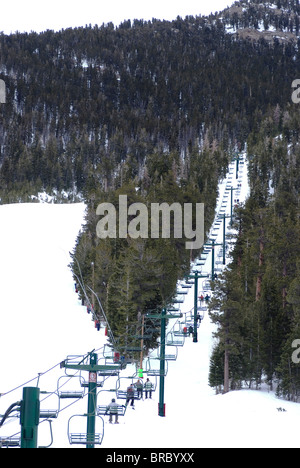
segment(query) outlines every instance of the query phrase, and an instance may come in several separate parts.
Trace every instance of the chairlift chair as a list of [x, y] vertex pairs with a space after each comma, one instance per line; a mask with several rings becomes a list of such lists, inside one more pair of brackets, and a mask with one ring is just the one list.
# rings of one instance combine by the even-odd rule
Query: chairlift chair
[[[104, 416], [109, 414], [109, 412], [107, 408], [107, 405], [99, 405], [97, 408], [97, 415], [100, 416]], [[118, 405], [117, 410], [118, 417], [119, 416], [125, 416], [126, 410], [127, 409], [125, 405]]]
[[202, 287], [203, 291], [207, 291], [211, 289], [210, 281], [209, 280], [205, 280], [203, 283]]
[[177, 293], [179, 295], [187, 295], [188, 293], [189, 292], [185, 291], [178, 290]]
[[[137, 374], [131, 376], [118, 377], [116, 384], [116, 393], [117, 399], [127, 399], [127, 390], [130, 385], [133, 384], [135, 380], [139, 380]], [[126, 383], [126, 388], [125, 390], [122, 384], [121, 386], [121, 379], [122, 381], [126, 380], [127, 379], [131, 380], [131, 383]], [[136, 389], [135, 388], [134, 394], [134, 398], [135, 400], [139, 400], [140, 398]]]
[[[167, 347], [169, 346], [165, 346], [165, 360], [168, 361], [176, 361], [178, 356], [178, 348], [173, 346], [169, 348]], [[160, 350], [160, 348], [157, 348], [157, 358], [155, 359], [159, 360], [161, 359]]]
[[[70, 445], [101, 445], [103, 440], [104, 434], [104, 421], [102, 417], [96, 414], [96, 421], [100, 424], [101, 432], [98, 432], [93, 435], [89, 435], [85, 432], [74, 432], [73, 427], [75, 430], [75, 422], [74, 424], [75, 419], [83, 418], [87, 418], [87, 414], [82, 415], [74, 415], [69, 418], [68, 425], [68, 437]], [[83, 426], [80, 422], [80, 427], [86, 428], [86, 422]]]
[[60, 399], [82, 399], [84, 395], [84, 392], [76, 391], [69, 391], [67, 392], [59, 392], [59, 394], [58, 394]]
[[172, 332], [167, 335], [167, 339], [166, 344], [169, 346], [178, 346], [182, 347], [184, 345], [185, 339], [184, 337], [175, 337], [173, 333]]
[[64, 367], [65, 371], [65, 375], [68, 377], [72, 377], [77, 375], [78, 371], [77, 370], [67, 369], [65, 366], [65, 364], [77, 365], [83, 362], [85, 357], [86, 356], [80, 355], [70, 355], [61, 363], [61, 367]]
[[181, 318], [183, 316], [182, 311], [181, 313], [179, 309], [172, 308], [168, 308], [167, 311], [168, 316], [169, 314], [173, 316], [170, 318]]
[[113, 358], [114, 356], [114, 351], [112, 347], [112, 346], [105, 344], [103, 348], [103, 357], [106, 358]]
[[186, 325], [184, 324], [179, 323], [176, 329], [174, 325], [173, 332], [174, 336], [179, 337], [183, 337], [188, 336], [188, 329]]
[[40, 413], [39, 418], [42, 419], [57, 419], [60, 409], [60, 400], [58, 397], [58, 393], [56, 392], [42, 392], [40, 393], [47, 394], [48, 394], [48, 397], [46, 397], [47, 400], [50, 396], [50, 398], [54, 396], [55, 396], [56, 400], [57, 400], [56, 409], [44, 409], [40, 408]]
[[184, 299], [181, 299], [177, 298], [171, 302], [173, 303], [171, 304], [180, 304], [184, 303]]
[[[145, 373], [148, 375], [146, 376], [164, 377], [166, 376], [168, 372], [168, 368], [167, 361], [166, 361], [163, 372], [160, 368], [161, 367], [153, 367], [153, 360], [155, 363], [160, 362], [156, 359], [147, 358]], [[152, 360], [152, 364], [151, 362]]]
[[21, 441], [20, 437], [0, 437], [0, 448], [16, 448], [21, 446]]
[[173, 345], [172, 349], [175, 349], [175, 352], [168, 351], [166, 348], [165, 353], [165, 360], [168, 361], [176, 361], [178, 356], [178, 347], [176, 346], [174, 347]]
[[80, 380], [79, 381], [79, 386], [80, 388], [84, 388], [83, 384], [84, 380], [84, 379], [81, 375], [77, 376], [76, 375], [68, 376], [66, 375], [59, 378], [57, 384], [57, 392], [59, 399], [80, 399], [84, 398], [85, 390], [74, 390], [68, 390], [60, 391], [60, 387], [61, 388], [67, 384], [60, 384], [60, 381], [63, 379], [69, 378], [69, 380], [76, 379]]
[[186, 285], [190, 285], [190, 286], [194, 285], [194, 281], [189, 279], [186, 279]]
[[193, 286], [190, 284], [182, 284], [181, 287], [185, 289], [189, 289]]
[[41, 409], [40, 412], [40, 419], [56, 419], [58, 417], [59, 411], [57, 410], [45, 410]]

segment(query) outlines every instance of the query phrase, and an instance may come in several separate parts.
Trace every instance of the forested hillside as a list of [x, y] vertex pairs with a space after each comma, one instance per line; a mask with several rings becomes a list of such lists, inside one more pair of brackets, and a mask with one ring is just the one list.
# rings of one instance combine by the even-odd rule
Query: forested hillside
[[214, 299], [211, 306], [213, 320], [220, 325], [218, 334], [219, 342], [214, 351], [211, 362], [210, 382], [212, 386], [224, 386], [224, 358], [226, 353], [229, 360], [229, 374], [230, 388], [238, 388], [245, 382], [250, 386], [259, 387], [264, 380], [272, 387], [277, 384], [277, 393], [297, 402], [300, 389], [299, 366], [292, 361], [293, 341], [299, 338], [299, 311], [300, 251], [299, 192], [300, 183], [299, 110], [291, 105], [288, 110], [284, 111], [277, 108], [264, 119], [259, 129], [252, 132], [248, 139], [248, 146], [250, 165], [251, 196], [244, 208], [237, 211], [236, 224], [239, 232], [231, 266], [221, 279], [216, 282]]
[[[258, 41], [239, 40], [235, 34], [227, 34], [226, 30], [232, 23], [236, 25], [236, 14], [229, 11], [222, 16], [178, 18], [172, 22], [154, 20], [150, 22], [126, 21], [116, 28], [113, 24], [41, 33], [0, 35], [0, 76], [7, 85], [7, 103], [1, 114], [1, 169], [0, 176], [2, 201], [10, 201], [20, 195], [43, 189], [63, 189], [74, 194], [81, 192], [87, 193], [94, 188], [105, 190], [118, 187], [136, 177], [140, 184], [144, 179], [147, 156], [155, 154], [176, 155], [178, 177], [183, 178], [189, 169], [190, 154], [206, 148], [218, 151], [225, 162], [224, 152], [237, 145], [243, 146], [249, 133], [271, 106], [285, 106], [290, 97], [290, 83], [297, 73], [298, 54], [296, 41], [277, 42], [272, 46], [262, 38]], [[251, 2], [248, 22], [252, 23], [256, 13], [261, 18], [262, 12]], [[283, 19], [291, 16], [282, 9]]]
[[291, 100], [292, 82], [299, 77], [299, 20], [300, 8], [298, 0], [278, 0], [274, 3], [245, 0], [209, 17], [179, 17], [173, 21], [124, 21], [118, 28], [111, 24], [29, 34], [0, 35], [0, 78], [6, 83], [7, 103], [0, 108], [0, 198], [2, 203], [31, 200], [30, 196], [42, 191], [70, 200], [84, 199], [88, 206], [86, 227], [80, 236], [74, 254], [73, 271], [98, 293], [116, 336], [123, 336], [126, 330], [140, 330], [142, 314], [170, 302], [174, 296], [176, 283], [189, 269], [189, 262], [198, 252], [188, 252], [180, 239], [99, 239], [96, 234], [96, 207], [103, 201], [112, 202], [117, 208], [119, 194], [128, 195], [128, 204], [135, 202], [204, 203], [206, 230], [213, 219], [219, 179], [225, 174], [228, 163], [237, 152], [247, 147], [250, 163], [251, 199], [237, 213], [239, 236], [231, 267], [216, 287], [214, 320], [219, 323], [219, 343], [212, 358], [211, 385], [218, 387], [224, 384], [224, 355], [229, 356], [231, 384], [233, 388], [245, 381], [259, 385], [264, 375], [270, 383], [281, 377], [280, 392], [294, 398], [298, 391], [298, 370], [289, 362], [290, 342], [297, 333], [298, 319], [297, 287], [300, 280], [298, 235], [299, 171], [298, 155], [299, 129], [298, 107]]

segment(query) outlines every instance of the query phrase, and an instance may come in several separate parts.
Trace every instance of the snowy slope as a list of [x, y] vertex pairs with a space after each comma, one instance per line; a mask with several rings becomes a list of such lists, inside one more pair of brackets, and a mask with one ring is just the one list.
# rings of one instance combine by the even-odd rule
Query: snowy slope
[[[103, 329], [98, 333], [77, 298], [68, 264], [70, 260], [68, 252], [72, 250], [83, 220], [84, 205], [23, 204], [19, 205], [0, 206], [0, 283], [1, 287], [0, 304], [0, 346], [1, 364], [0, 393], [4, 394], [0, 399], [0, 414], [4, 413], [10, 404], [22, 398], [22, 388], [7, 394], [11, 389], [34, 378], [28, 386], [36, 386], [38, 373], [44, 372], [65, 359], [67, 355], [83, 355], [94, 349], [100, 350], [106, 342]], [[176, 362], [169, 362], [165, 386], [166, 418], [161, 418], [157, 415], [158, 389], [151, 400], [137, 401], [135, 411], [129, 408], [119, 425], [109, 425], [105, 417], [103, 448], [148, 448], [253, 447], [296, 447], [300, 445], [297, 429], [300, 415], [300, 405], [276, 399], [272, 393], [245, 390], [217, 396], [208, 385], [208, 369], [214, 328], [206, 313], [198, 332], [198, 343], [193, 343], [192, 338], [186, 338], [184, 347], [178, 349], [178, 358]], [[54, 447], [69, 447], [67, 435], [68, 419], [74, 414], [84, 414], [87, 410], [87, 397], [66, 408], [70, 401], [61, 402], [61, 414], [53, 423]], [[242, 183], [241, 193], [233, 197], [243, 201], [248, 194], [247, 173], [246, 163], [240, 166], [239, 179], [235, 179], [235, 163], [232, 163], [227, 179], [220, 183], [217, 217], [225, 207], [225, 214], [230, 214], [230, 197], [226, 188]], [[44, 391], [56, 391], [58, 379], [64, 390], [80, 390], [79, 380], [75, 378], [68, 382], [58, 364], [54, 369], [39, 379], [39, 387]], [[111, 376], [99, 391], [97, 404], [107, 404], [115, 394], [109, 391], [116, 388], [117, 379]], [[19, 434], [20, 427], [18, 419], [10, 419], [0, 430], [0, 438]], [[51, 443], [48, 423], [41, 423], [39, 429], [39, 446]], [[54, 394], [45, 400], [46, 395], [41, 394], [41, 409], [57, 409], [58, 399]], [[193, 308], [193, 289], [190, 289], [182, 308], [183, 313]], [[121, 375], [122, 386], [126, 387], [129, 380], [122, 377], [134, 374], [135, 369], [129, 366]], [[211, 227], [218, 244], [222, 239], [222, 225]], [[211, 259], [210, 253], [203, 266], [193, 266], [203, 272], [210, 271]], [[74, 431], [85, 432], [84, 420]], [[278, 407], [286, 408], [286, 412], [277, 412]]]

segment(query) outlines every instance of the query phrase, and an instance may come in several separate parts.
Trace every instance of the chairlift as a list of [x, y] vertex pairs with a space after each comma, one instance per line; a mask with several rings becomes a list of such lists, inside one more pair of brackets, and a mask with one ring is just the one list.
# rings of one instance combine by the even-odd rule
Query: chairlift
[[55, 409], [44, 409], [40, 408], [40, 412], [39, 417], [41, 419], [57, 419], [60, 409], [60, 400], [58, 397], [58, 396], [57, 392], [40, 392], [44, 394], [49, 394], [49, 396], [45, 398], [47, 399], [50, 397], [55, 396], [57, 403], [55, 406], [58, 407]]
[[41, 409], [40, 412], [40, 419], [56, 419], [58, 417], [59, 411], [60, 410], [45, 410]]
[[66, 392], [59, 392], [59, 398], [62, 399], [82, 399], [84, 395], [84, 392], [74, 391], [70, 391]]
[[[119, 377], [116, 383], [116, 393], [117, 399], [127, 399], [127, 391], [128, 387], [132, 384], [134, 384], [134, 380], [138, 380], [138, 376], [135, 374], [136, 375], [132, 376]], [[126, 386], [126, 388], [125, 390], [122, 384], [121, 386], [121, 380], [123, 380], [124, 379], [130, 379], [131, 381], [132, 382], [128, 384], [127, 382]], [[140, 398], [136, 389], [135, 388], [134, 394], [134, 398], [135, 400], [139, 400]]]
[[180, 310], [176, 308], [168, 308], [166, 312], [168, 316], [169, 314], [173, 317], [168, 317], [171, 318], [181, 318], [183, 315], [181, 311], [180, 313]]
[[70, 445], [101, 445], [103, 440], [104, 434], [104, 421], [102, 417], [96, 414], [96, 420], [98, 424], [96, 425], [100, 426], [101, 432], [97, 432], [89, 435], [85, 432], [77, 432], [79, 431], [74, 432], [77, 427], [82, 428], [82, 427], [86, 428], [87, 424], [82, 425], [82, 418], [87, 418], [87, 413], [82, 415], [75, 415], [71, 416], [68, 422], [68, 437]]
[[[68, 378], [69, 377], [77, 376], [75, 375], [79, 372], [77, 370], [67, 369], [65, 366], [65, 364], [73, 365], [77, 365], [82, 363], [84, 361], [85, 357], [86, 356], [80, 355], [70, 355], [61, 363], [61, 367], [64, 367], [65, 370], [65, 374]], [[68, 373], [71, 372], [73, 373]]]
[[[165, 346], [165, 360], [168, 361], [176, 361], [178, 356], [178, 348], [173, 346], [171, 347]], [[157, 358], [155, 359], [159, 360], [161, 359], [160, 350], [160, 348], [157, 348]]]
[[179, 304], [184, 303], [184, 299], [181, 299], [177, 298], [171, 302], [173, 303], [171, 304]]
[[[109, 414], [109, 412], [107, 409], [107, 405], [99, 405], [97, 408], [97, 415], [100, 416], [104, 416]], [[117, 409], [117, 412], [118, 416], [125, 416], [126, 411], [127, 407], [124, 405], [118, 405], [116, 409]]]
[[143, 351], [141, 347], [142, 346], [128, 346], [126, 347], [125, 348], [125, 353], [139, 353]]
[[79, 390], [74, 390], [60, 391], [60, 387], [61, 388], [67, 384], [60, 384], [61, 379], [65, 379], [69, 377], [69, 380], [76, 379], [78, 379], [80, 387], [83, 388], [83, 384], [84, 380], [82, 376], [81, 375], [77, 376], [74, 375], [70, 377], [68, 376], [63, 376], [58, 379], [57, 388], [57, 393], [60, 400], [63, 399], [81, 399], [85, 396], [85, 391]]
[[16, 448], [21, 446], [21, 441], [20, 437], [0, 437], [0, 448]]
[[189, 289], [193, 286], [190, 284], [181, 284], [181, 288], [185, 289]]
[[168, 361], [176, 361], [178, 356], [178, 348], [177, 346], [173, 346], [172, 349], [175, 349], [175, 352], [172, 352], [167, 349], [167, 347], [166, 346], [165, 353], [165, 360]]
[[172, 332], [167, 335], [167, 339], [166, 344], [169, 346], [180, 346], [180, 347], [184, 345], [185, 341], [185, 337], [175, 337], [173, 333]]
[[[115, 369], [103, 369], [100, 371], [98, 371], [98, 376], [102, 376], [106, 377], [113, 376], [118, 376], [120, 372], [120, 368], [119, 367]], [[109, 358], [108, 358], [106, 359], [105, 360], [105, 365], [109, 366], [109, 361], [108, 363]]]
[[211, 289], [210, 281], [209, 280], [205, 280], [202, 285], [202, 287], [203, 291], [207, 291]]
[[53, 440], [54, 442], [53, 436], [52, 423], [51, 419], [47, 419], [46, 422], [48, 422], [50, 427], [49, 426], [50, 432], [50, 444], [46, 445], [48, 446], [42, 445], [44, 446], [40, 446], [37, 448], [50, 448], [53, 444]]
[[102, 353], [104, 358], [109, 358], [113, 359], [114, 354], [114, 350], [113, 350], [111, 345], [105, 344], [103, 348], [103, 352]]
[[184, 324], [183, 323], [183, 327], [181, 323], [177, 324], [177, 326], [178, 327], [174, 326], [173, 331], [174, 336], [179, 337], [184, 337], [188, 336], [188, 329], [186, 325]]
[[190, 286], [191, 288], [193, 284], [194, 286], [194, 281], [192, 280], [186, 279], [186, 285]]
[[155, 366], [155, 363], [159, 362], [159, 360], [155, 359], [148, 358], [146, 365], [145, 373], [149, 376], [164, 377], [166, 376], [168, 372], [168, 368], [167, 361], [165, 363], [164, 370], [161, 369], [160, 366], [158, 367]]

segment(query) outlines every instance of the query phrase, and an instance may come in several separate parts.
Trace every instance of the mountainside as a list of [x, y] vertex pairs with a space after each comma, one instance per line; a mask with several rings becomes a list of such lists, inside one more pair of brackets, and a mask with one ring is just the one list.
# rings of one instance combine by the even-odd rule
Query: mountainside
[[40, 190], [65, 190], [74, 196], [82, 192], [87, 193], [96, 186], [105, 190], [118, 187], [135, 177], [139, 183], [144, 183], [149, 166], [147, 159], [151, 154], [172, 154], [171, 159], [177, 162], [177, 176], [186, 179], [192, 152], [207, 148], [218, 150], [227, 154], [236, 146], [243, 147], [249, 133], [270, 108], [277, 105], [285, 106], [290, 97], [290, 84], [297, 74], [298, 50], [296, 41], [276, 41], [272, 44], [265, 40], [252, 41], [244, 40], [240, 30], [254, 32], [263, 26], [269, 34], [271, 27], [298, 36], [298, 7], [295, 2], [283, 2], [279, 5], [240, 2], [222, 13], [205, 17], [178, 18], [172, 22], [154, 20], [150, 22], [126, 21], [116, 28], [112, 24], [53, 32], [5, 35], [0, 36], [0, 78], [5, 81], [7, 90], [7, 104], [1, 108], [0, 195], [3, 201], [17, 200]]
[[[205, 203], [205, 233], [209, 229], [215, 214], [218, 182], [225, 174], [230, 161], [246, 149], [248, 154], [251, 195], [245, 207], [237, 207], [235, 214], [239, 234], [231, 265], [215, 286], [211, 315], [218, 327], [217, 342], [211, 364], [210, 384], [218, 388], [225, 389], [257, 385], [266, 380], [270, 386], [279, 380], [278, 393], [297, 401], [300, 388], [297, 365], [291, 361], [291, 349], [299, 328], [299, 241], [299, 108], [292, 100], [292, 84], [299, 76], [299, 22], [300, 8], [298, 0], [279, 0], [275, 3], [252, 1], [237, 2], [228, 9], [207, 17], [179, 17], [173, 21], [126, 21], [116, 28], [113, 24], [64, 30], [56, 33], [0, 35], [0, 78], [6, 83], [7, 103], [1, 106], [0, 129], [0, 196], [2, 203], [28, 200], [39, 192], [56, 193], [56, 198], [72, 201], [79, 197], [87, 203], [86, 225], [79, 237], [73, 255], [73, 273], [97, 292], [116, 336], [124, 336], [124, 330], [140, 333], [142, 315], [172, 303], [178, 279], [189, 273], [190, 263], [200, 252], [185, 250], [185, 239], [99, 239], [96, 233], [98, 203], [111, 202], [119, 214], [119, 195], [128, 195], [128, 204], [141, 203], [148, 207], [153, 203]], [[101, 311], [96, 308], [95, 317], [101, 319]], [[80, 297], [84, 300], [83, 290], [79, 288]]]
[[263, 39], [269, 42], [286, 44], [290, 42], [297, 44], [299, 37], [299, 21], [300, 7], [298, 1], [280, 0], [272, 2], [263, 2], [259, 0], [249, 1], [243, 1], [235, 2], [232, 6], [221, 13], [220, 18], [226, 25], [227, 32], [231, 33], [238, 38], [257, 40]]

